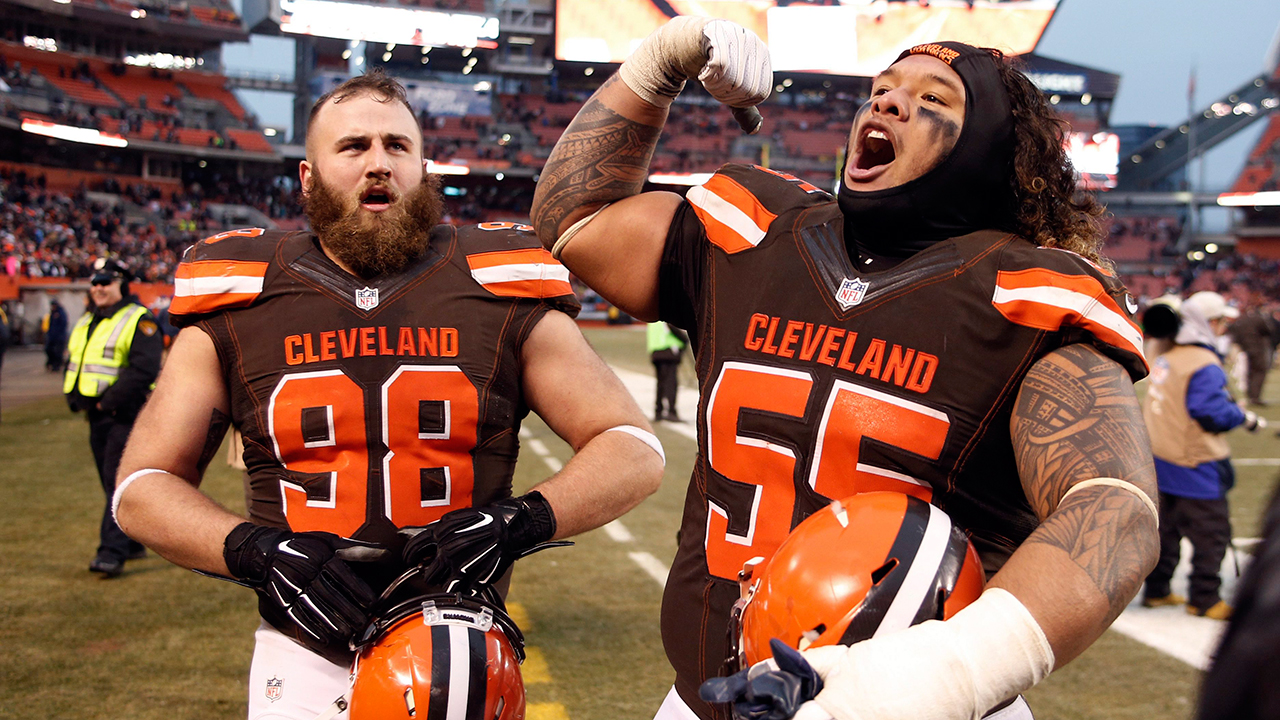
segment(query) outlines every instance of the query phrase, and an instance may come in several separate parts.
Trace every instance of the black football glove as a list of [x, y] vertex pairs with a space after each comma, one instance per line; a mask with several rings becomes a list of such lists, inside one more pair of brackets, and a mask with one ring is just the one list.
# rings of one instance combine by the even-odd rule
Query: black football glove
[[733, 703], [733, 717], [739, 720], [786, 720], [794, 716], [805, 702], [814, 699], [823, 687], [822, 679], [799, 652], [775, 638], [770, 643], [777, 669], [772, 669], [763, 662], [725, 678], [710, 678], [699, 689], [699, 696], [708, 703]]
[[551, 506], [541, 493], [535, 491], [523, 496], [505, 499], [486, 506], [460, 509], [447, 513], [438, 521], [424, 527], [403, 528], [400, 532], [408, 537], [402, 557], [409, 566], [426, 564], [424, 578], [428, 584], [440, 586], [447, 592], [471, 592], [500, 578], [516, 559], [550, 546], [547, 542], [554, 536], [556, 524]]
[[346, 645], [368, 622], [368, 607], [377, 598], [371, 588], [348, 567], [347, 561], [374, 561], [387, 553], [386, 549], [324, 532], [294, 532], [245, 522], [233, 529], [224, 542], [224, 559], [232, 576], [282, 608], [299, 628], [321, 645]]

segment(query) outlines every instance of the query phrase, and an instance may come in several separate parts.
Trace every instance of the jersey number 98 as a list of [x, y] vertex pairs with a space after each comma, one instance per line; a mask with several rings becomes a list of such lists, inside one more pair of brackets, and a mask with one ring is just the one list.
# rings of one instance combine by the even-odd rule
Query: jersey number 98
[[[290, 526], [296, 530], [322, 530], [350, 538], [368, 519], [370, 463], [380, 461], [382, 506], [378, 511], [398, 527], [429, 524], [452, 509], [470, 506], [475, 478], [471, 452], [476, 443], [479, 406], [477, 390], [457, 366], [402, 366], [381, 385], [377, 402], [367, 402], [365, 391], [341, 370], [286, 374], [273, 391], [268, 411], [268, 429], [278, 460], [290, 471], [321, 476], [309, 488], [282, 479], [282, 501]], [[377, 436], [386, 450], [379, 458], [371, 457], [369, 440]]]

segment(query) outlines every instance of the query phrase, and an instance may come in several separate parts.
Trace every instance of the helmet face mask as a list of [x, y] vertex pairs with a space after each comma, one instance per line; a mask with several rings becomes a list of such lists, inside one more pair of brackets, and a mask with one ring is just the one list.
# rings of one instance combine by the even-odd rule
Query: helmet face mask
[[525, 709], [525, 693], [519, 666], [524, 659], [523, 636], [501, 607], [481, 599], [442, 594], [418, 597], [395, 606], [370, 625], [361, 638], [353, 670], [353, 683], [349, 695], [350, 720], [444, 720], [448, 717], [463, 717], [481, 720], [523, 720]]
[[946, 513], [917, 498], [891, 492], [871, 492], [833, 502], [798, 525], [766, 564], [748, 564], [740, 578], [742, 597], [735, 606], [731, 626], [729, 665], [741, 669], [772, 656], [768, 640], [776, 637], [797, 650], [826, 645], [848, 645], [929, 620], [949, 618], [981, 594], [985, 577], [976, 552], [962, 530], [952, 524]]

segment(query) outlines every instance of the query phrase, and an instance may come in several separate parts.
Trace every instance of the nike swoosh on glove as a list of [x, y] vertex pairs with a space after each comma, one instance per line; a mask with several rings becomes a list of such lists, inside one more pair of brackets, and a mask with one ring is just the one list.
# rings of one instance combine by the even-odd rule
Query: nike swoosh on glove
[[698, 76], [705, 89], [717, 100], [732, 107], [743, 108], [754, 107], [768, 98], [774, 87], [769, 48], [755, 33], [735, 23], [724, 20], [712, 20], [703, 27], [703, 43], [708, 59]]
[[438, 521], [424, 527], [403, 528], [400, 532], [408, 537], [402, 555], [408, 566], [427, 564], [424, 577], [428, 584], [440, 586], [447, 592], [471, 592], [500, 578], [516, 559], [544, 548], [555, 532], [555, 519], [550, 504], [536, 491], [523, 496], [501, 500], [486, 506], [460, 509], [446, 514]]
[[346, 645], [369, 621], [368, 608], [377, 598], [370, 587], [346, 563], [376, 561], [385, 556], [387, 551], [374, 545], [323, 532], [294, 532], [245, 522], [233, 529], [224, 541], [224, 559], [232, 576], [281, 608], [296, 625], [321, 646]]
[[733, 717], [739, 720], [786, 720], [795, 716], [804, 704], [816, 697], [823, 687], [822, 680], [800, 653], [775, 638], [770, 643], [774, 658], [756, 664], [727, 678], [712, 678], [704, 682], [699, 690], [699, 696], [708, 703], [733, 703]]

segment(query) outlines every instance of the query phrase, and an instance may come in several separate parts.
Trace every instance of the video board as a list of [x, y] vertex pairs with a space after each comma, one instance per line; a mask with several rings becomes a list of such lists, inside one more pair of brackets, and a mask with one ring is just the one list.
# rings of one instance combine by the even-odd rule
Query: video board
[[496, 47], [499, 30], [499, 18], [480, 15], [424, 10], [397, 6], [317, 0], [279, 0], [281, 32], [381, 43], [392, 43], [404, 45], [446, 47]]
[[768, 43], [774, 70], [872, 77], [890, 64], [904, 49], [918, 44], [954, 39], [978, 46], [997, 48], [1009, 54], [1031, 53], [1057, 8], [1060, 0], [912, 0], [892, 2], [885, 0], [821, 0], [809, 3], [777, 0], [558, 0], [556, 8], [556, 59], [569, 61], [615, 63], [623, 61], [643, 38], [675, 15], [693, 14], [727, 19], [749, 28]]
[[1077, 185], [1086, 190], [1110, 190], [1116, 187], [1119, 162], [1120, 141], [1117, 134], [1109, 132], [1086, 133], [1082, 132], [1069, 132], [1065, 139], [1067, 154], [1078, 174]]

